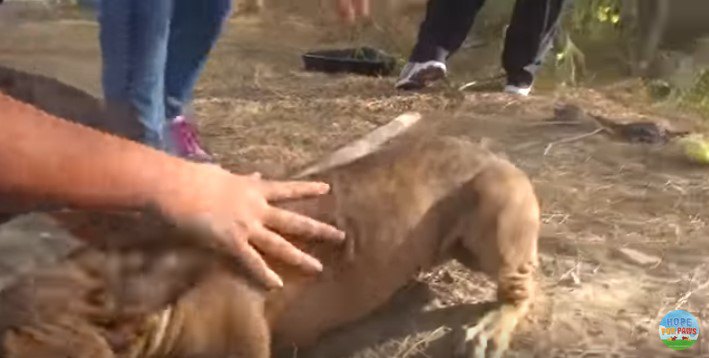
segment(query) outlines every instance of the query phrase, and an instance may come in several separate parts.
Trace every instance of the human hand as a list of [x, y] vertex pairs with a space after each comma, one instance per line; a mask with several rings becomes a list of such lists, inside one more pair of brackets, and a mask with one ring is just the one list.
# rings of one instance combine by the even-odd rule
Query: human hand
[[348, 24], [352, 24], [359, 18], [368, 18], [370, 15], [370, 4], [369, 0], [336, 0], [338, 13], [342, 21]]
[[338, 242], [344, 240], [344, 233], [331, 226], [301, 215], [271, 206], [269, 202], [273, 201], [295, 199], [326, 194], [329, 190], [328, 184], [313, 182], [285, 182], [264, 180], [258, 175], [243, 176], [233, 174], [215, 165], [191, 163], [188, 170], [181, 175], [172, 186], [161, 194], [157, 204], [163, 214], [178, 224], [201, 230], [225, 247], [253, 273], [259, 281], [269, 287], [282, 287], [283, 281], [268, 265], [257, 250], [312, 273], [322, 271], [322, 265], [318, 260], [300, 250], [281, 236], [281, 234], [312, 238], [319, 238]]

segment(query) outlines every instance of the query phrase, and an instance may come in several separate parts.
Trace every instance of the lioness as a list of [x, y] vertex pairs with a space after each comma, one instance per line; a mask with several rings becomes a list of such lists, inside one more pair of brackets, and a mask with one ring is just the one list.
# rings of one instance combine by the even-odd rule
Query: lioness
[[361, 318], [383, 304], [418, 272], [455, 258], [473, 270], [480, 270], [497, 280], [500, 307], [484, 316], [476, 325], [467, 330], [465, 352], [472, 356], [502, 356], [520, 319], [527, 313], [533, 296], [533, 277], [537, 260], [537, 244], [540, 222], [537, 198], [528, 177], [508, 161], [467, 140], [412, 132], [361, 158], [305, 177], [330, 183], [331, 193], [320, 198], [282, 203], [282, 207], [331, 223], [346, 231], [348, 240], [343, 247], [324, 243], [301, 243], [301, 247], [322, 261], [325, 268], [321, 274], [311, 277], [281, 262], [269, 262], [284, 280], [285, 288], [267, 292], [242, 273], [237, 263], [215, 248], [201, 246], [191, 238], [199, 232], [184, 232], [169, 226], [148, 213], [106, 213], [62, 212], [48, 214], [78, 238], [89, 238], [98, 244], [81, 248], [64, 261], [21, 278], [0, 294], [0, 332], [3, 338], [2, 355], [6, 357], [270, 357], [272, 348], [312, 345], [324, 332]]

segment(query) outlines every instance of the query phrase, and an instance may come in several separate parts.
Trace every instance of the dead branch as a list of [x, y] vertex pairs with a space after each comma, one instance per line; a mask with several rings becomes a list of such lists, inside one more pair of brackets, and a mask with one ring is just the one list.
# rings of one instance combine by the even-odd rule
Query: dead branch
[[564, 138], [556, 141], [550, 142], [546, 147], [543, 154], [546, 157], [554, 145], [571, 142], [583, 139], [592, 136], [601, 132], [605, 130], [605, 128], [598, 128], [593, 131], [576, 136], [568, 138]]

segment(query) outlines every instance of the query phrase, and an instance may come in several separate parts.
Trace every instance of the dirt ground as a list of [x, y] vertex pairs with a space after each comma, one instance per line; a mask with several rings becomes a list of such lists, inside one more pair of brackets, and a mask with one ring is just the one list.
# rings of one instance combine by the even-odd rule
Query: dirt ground
[[[648, 118], [699, 131], [706, 128], [701, 119], [650, 103], [633, 81], [600, 88], [547, 88], [524, 100], [497, 93], [459, 92], [458, 85], [497, 70], [494, 47], [462, 52], [453, 61], [451, 81], [419, 93], [403, 93], [393, 90], [394, 79], [304, 73], [299, 55], [306, 49], [351, 45], [344, 31], [331, 28], [325, 21], [283, 15], [282, 9], [301, 10], [292, 2], [267, 15], [232, 18], [196, 90], [194, 105], [207, 144], [225, 167], [242, 172], [257, 170], [269, 176], [281, 176], [358, 137], [406, 111], [421, 111], [439, 132], [485, 142], [529, 173], [542, 200], [544, 225], [540, 243], [541, 266], [539, 278], [540, 294], [531, 316], [520, 326], [510, 357], [709, 357], [709, 341], [703, 336], [709, 332], [709, 206], [708, 169], [687, 163], [672, 145], [656, 146], [624, 143], [601, 133], [589, 135], [595, 128], [550, 121], [555, 103], [574, 102], [584, 109], [622, 122]], [[329, 334], [312, 350], [290, 352], [289, 357], [356, 358], [415, 357], [452, 357], [453, 342], [463, 324], [475, 323], [494, 296], [494, 283], [453, 263], [422, 274], [389, 305], [367, 319]], [[39, 21], [14, 21], [0, 25], [0, 64], [45, 74], [99, 95], [99, 56], [95, 23], [89, 19], [56, 19]], [[663, 346], [657, 332], [660, 318], [673, 309], [684, 309], [694, 314], [702, 325], [698, 343], [680, 354]], [[368, 42], [396, 52], [406, 48], [406, 38], [398, 42], [375, 31], [358, 37], [354, 43]], [[649, 256], [645, 263], [635, 252]]]

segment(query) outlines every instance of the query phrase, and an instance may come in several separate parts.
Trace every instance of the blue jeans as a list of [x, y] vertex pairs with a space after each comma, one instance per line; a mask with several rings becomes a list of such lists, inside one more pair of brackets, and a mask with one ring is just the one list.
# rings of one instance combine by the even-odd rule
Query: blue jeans
[[106, 107], [104, 129], [121, 136], [147, 144], [161, 150], [171, 151], [166, 120], [182, 114], [183, 107], [190, 99], [194, 86], [212, 48], [216, 42], [224, 23], [231, 10], [231, 0], [100, 0], [99, 7], [100, 39], [103, 63], [102, 82]]

